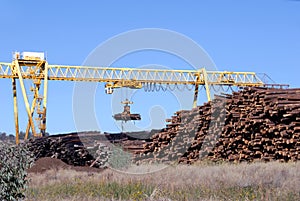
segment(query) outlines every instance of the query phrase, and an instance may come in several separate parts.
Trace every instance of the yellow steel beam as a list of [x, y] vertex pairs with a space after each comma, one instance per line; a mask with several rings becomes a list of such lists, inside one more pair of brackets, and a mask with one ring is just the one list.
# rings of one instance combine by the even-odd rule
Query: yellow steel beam
[[[147, 69], [125, 68], [101, 67], [74, 66], [52, 65], [48, 65], [48, 80], [78, 81], [99, 82], [103, 82], [122, 83], [131, 81], [137, 85], [143, 83], [172, 84], [182, 84], [195, 85], [193, 84], [205, 85], [204, 74], [200, 73], [198, 80], [196, 75], [203, 70], [167, 70]], [[211, 85], [221, 85], [244, 86], [261, 86], [264, 84], [254, 72], [238, 72], [216, 71], [205, 71], [208, 84]], [[12, 74], [7, 66], [13, 65], [9, 63], [0, 63], [0, 78], [10, 78], [14, 77], [18, 78], [16, 75]], [[28, 68], [21, 68], [23, 79], [33, 79], [29, 72]], [[36, 73], [36, 77], [43, 79], [45, 75], [42, 73]], [[117, 83], [115, 87], [121, 87]]]
[[16, 144], [19, 144], [19, 128], [18, 115], [18, 111], [17, 96], [16, 81], [16, 79], [14, 78], [12, 78], [12, 84], [13, 94], [14, 110], [14, 117], [15, 125], [16, 139], [15, 137], [16, 141]]
[[11, 69], [15, 70], [18, 76], [20, 85], [22, 92], [25, 105], [29, 121], [30, 121], [30, 125], [32, 130], [33, 135], [36, 136], [36, 134], [33, 120], [32, 118], [30, 109], [27, 95], [26, 90], [23, 79], [20, 68], [19, 64], [16, 59], [13, 63], [13, 68]]
[[194, 108], [198, 107], [197, 106], [197, 104], [199, 89], [199, 84], [197, 84], [200, 80], [200, 72], [197, 74], [195, 74], [196, 78], [195, 88], [194, 92], [193, 107]]
[[125, 68], [93, 67], [71, 66], [59, 66], [49, 65], [49, 80], [58, 80], [81, 81], [108, 82], [112, 82], [116, 83], [116, 87], [119, 87], [121, 83], [131, 81], [136, 83], [133, 85], [139, 85], [142, 83], [152, 82], [164, 84], [176, 84], [193, 84], [195, 81], [194, 71], [167, 70], [140, 69], [130, 68]]
[[197, 106], [198, 95], [199, 89], [199, 85], [197, 84], [195, 84], [194, 96], [193, 103], [193, 108], [196, 108]]
[[[12, 63], [0, 63], [0, 78], [13, 78], [12, 67]], [[15, 78], [17, 78], [16, 76]]]
[[42, 122], [44, 126], [42, 130], [42, 134], [45, 135], [46, 129], [46, 119], [47, 105], [48, 89], [48, 63], [46, 62], [44, 66], [44, 72], [43, 70], [44, 76], [44, 85], [43, 102], [44, 118], [43, 117]]
[[[34, 90], [34, 97], [32, 101], [31, 112], [31, 117], [33, 117], [35, 108], [36, 108], [36, 102], [39, 95], [40, 81], [38, 83], [34, 83], [34, 87], [36, 87], [32, 90]], [[30, 121], [28, 120], [27, 126], [25, 134], [25, 140], [28, 139], [29, 133], [31, 127], [30, 125]]]
[[[24, 137], [25, 140], [28, 139], [29, 133], [31, 126], [29, 118], [28, 121], [25, 134], [25, 139]], [[36, 104], [36, 98], [35, 96], [32, 102], [31, 111], [31, 117], [33, 117], [34, 111]]]
[[211, 95], [209, 85], [210, 84], [208, 80], [208, 75], [207, 71], [203, 68], [202, 71], [202, 73], [204, 77], [204, 82], [206, 90], [207, 97], [208, 101], [211, 101]]

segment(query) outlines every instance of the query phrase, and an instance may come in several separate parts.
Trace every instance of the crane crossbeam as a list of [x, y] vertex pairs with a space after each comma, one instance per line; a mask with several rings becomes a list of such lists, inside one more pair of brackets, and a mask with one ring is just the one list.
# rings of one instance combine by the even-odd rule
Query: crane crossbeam
[[224, 71], [226, 72], [216, 71], [206, 71], [207, 75], [207, 80], [203, 82], [205, 82], [207, 81], [209, 85], [223, 85], [242, 86], [260, 86], [265, 84], [261, 81], [261, 79], [255, 74], [257, 73], [249, 72], [230, 72]]
[[[171, 84], [182, 84], [197, 85], [195, 84], [204, 85], [206, 81], [211, 85], [222, 85], [245, 86], [260, 86], [264, 84], [256, 74], [252, 72], [237, 72], [207, 71], [203, 68], [198, 70], [168, 70], [148, 69], [126, 68], [100, 67], [76, 66], [52, 65], [48, 65], [48, 80], [76, 81], [99, 82], [117, 82], [125, 80], [133, 80], [137, 82], [144, 83]], [[0, 63], [0, 78], [18, 78], [18, 75], [13, 71], [12, 63]], [[40, 72], [35, 72], [32, 74], [30, 66], [21, 66], [21, 72], [23, 79], [31, 79], [34, 77], [44, 79], [44, 73]], [[207, 77], [207, 81], [205, 78], [205, 73]]]

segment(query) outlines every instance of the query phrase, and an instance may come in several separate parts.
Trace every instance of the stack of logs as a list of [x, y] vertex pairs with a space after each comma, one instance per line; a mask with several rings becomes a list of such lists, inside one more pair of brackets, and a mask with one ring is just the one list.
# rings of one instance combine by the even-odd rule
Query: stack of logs
[[31, 139], [25, 142], [29, 149], [36, 159], [44, 157], [50, 157], [60, 159], [69, 165], [80, 166], [90, 166], [99, 168], [103, 168], [109, 166], [109, 160], [115, 147], [121, 147], [125, 150], [133, 154], [139, 153], [143, 151], [143, 144], [155, 133], [160, 131], [158, 130], [153, 130], [148, 132], [146, 131], [139, 132], [119, 133], [114, 134], [94, 132], [85, 132], [54, 135], [46, 137]]
[[189, 111], [180, 111], [175, 113], [176, 115], [166, 121], [170, 122], [164, 130], [152, 136], [151, 142], [144, 143], [144, 152], [134, 158], [137, 163], [154, 161], [159, 162], [175, 161], [189, 164], [199, 160], [207, 159], [215, 161], [221, 160], [239, 162], [245, 161], [249, 162], [254, 161], [270, 161], [274, 160], [285, 161], [293, 161], [300, 160], [300, 89], [289, 89], [255, 88], [247, 88], [229, 95], [216, 96], [214, 100], [210, 102]]
[[165, 129], [130, 133], [111, 134], [95, 132], [75, 133], [45, 137], [28, 141], [29, 148], [34, 154], [36, 158], [45, 157], [52, 157], [60, 159], [71, 165], [87, 165], [95, 167], [106, 167], [115, 145], [120, 146], [125, 150], [133, 154], [135, 163], [162, 162], [177, 162], [189, 164], [199, 160], [226, 161], [240, 162], [245, 161], [249, 162], [256, 161], [293, 161], [300, 160], [300, 89], [285, 89], [259, 88], [253, 87], [244, 89], [229, 95], [216, 96], [214, 100], [191, 110], [177, 111], [173, 117], [167, 120], [168, 124]]
[[33, 139], [31, 139], [25, 143], [33, 155], [37, 159], [44, 157], [49, 157], [61, 159], [63, 161], [68, 164], [78, 166], [86, 166], [94, 161], [94, 157], [90, 154], [82, 143], [78, 135], [74, 134], [69, 135], [61, 136], [50, 137], [52, 136]]

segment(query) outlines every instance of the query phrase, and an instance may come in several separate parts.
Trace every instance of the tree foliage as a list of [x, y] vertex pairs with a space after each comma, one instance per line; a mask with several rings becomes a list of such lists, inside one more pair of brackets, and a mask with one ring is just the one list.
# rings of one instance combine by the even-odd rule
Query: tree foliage
[[19, 200], [24, 198], [24, 194], [28, 183], [26, 170], [30, 167], [33, 162], [33, 158], [27, 148], [24, 144], [16, 145], [9, 145], [1, 142], [0, 147], [0, 191], [1, 189], [0, 196], [0, 200], [10, 201]]

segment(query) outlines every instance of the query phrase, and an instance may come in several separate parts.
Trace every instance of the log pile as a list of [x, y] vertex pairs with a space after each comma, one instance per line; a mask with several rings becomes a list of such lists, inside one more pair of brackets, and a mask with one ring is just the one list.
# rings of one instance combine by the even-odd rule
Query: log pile
[[69, 165], [80, 166], [90, 166], [100, 168], [107, 167], [114, 148], [114, 146], [121, 147], [125, 150], [134, 154], [140, 153], [144, 150], [142, 145], [155, 133], [160, 131], [158, 130], [153, 130], [148, 132], [146, 131], [139, 132], [121, 133], [112, 134], [106, 133], [105, 134], [97, 132], [85, 132], [54, 135], [46, 137], [31, 139], [25, 143], [36, 159], [47, 157], [60, 159]]
[[300, 160], [300, 89], [249, 88], [246, 88], [238, 92], [228, 95], [217, 96], [213, 101], [197, 107], [190, 111], [178, 111], [172, 118], [167, 120], [169, 123], [166, 128], [152, 137], [151, 142], [144, 144], [144, 152], [135, 158], [136, 163], [154, 161], [158, 162], [173, 161], [177, 161], [181, 163], [192, 163], [200, 159], [207, 159], [215, 161], [223, 160], [236, 162], [267, 161], [277, 160], [282, 161], [293, 161]]
[[285, 89], [255, 88], [247, 88], [229, 95], [216, 96], [214, 100], [191, 110], [178, 111], [169, 119], [166, 128], [159, 130], [113, 134], [94, 132], [75, 133], [45, 137], [33, 140], [27, 142], [31, 150], [37, 158], [46, 157], [58, 158], [71, 165], [75, 165], [99, 167], [106, 167], [113, 150], [113, 145], [120, 147], [134, 155], [133, 160], [137, 163], [162, 162], [175, 162], [191, 164], [199, 160], [226, 161], [236, 162], [269, 161], [277, 160], [282, 161], [295, 161], [300, 160], [300, 89]]
[[95, 160], [91, 163], [91, 161], [90, 161], [86, 164], [91, 164], [88, 166], [95, 167], [99, 167], [104, 168], [109, 166], [109, 158], [110, 158], [112, 154], [112, 150], [110, 145], [107, 143], [102, 142], [98, 141], [99, 142], [95, 142], [94, 146], [90, 147], [87, 147], [88, 152], [93, 156]]
[[66, 163], [71, 165], [78, 166], [85, 166], [93, 162], [94, 158], [87, 150], [83, 145], [78, 135], [74, 134], [70, 134], [62, 137], [61, 136], [57, 137], [44, 137], [40, 138], [32, 139], [26, 142], [26, 144], [33, 155], [37, 159], [44, 157], [48, 157], [60, 159]]

